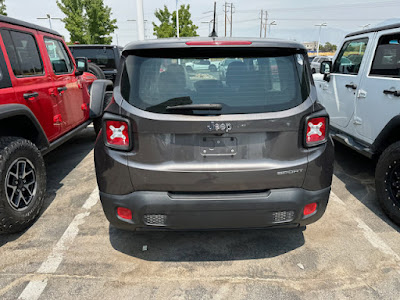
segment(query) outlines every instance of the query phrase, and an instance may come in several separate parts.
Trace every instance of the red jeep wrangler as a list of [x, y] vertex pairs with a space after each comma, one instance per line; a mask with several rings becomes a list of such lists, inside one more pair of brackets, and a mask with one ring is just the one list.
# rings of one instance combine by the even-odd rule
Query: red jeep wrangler
[[46, 189], [46, 173], [44, 161], [42, 156], [61, 144], [86, 127], [91, 121], [89, 117], [89, 104], [90, 100], [89, 89], [96, 77], [87, 72], [87, 59], [79, 58], [75, 61], [60, 34], [52, 30], [7, 17], [0, 16], [0, 176], [0, 232], [18, 232], [31, 225], [41, 210]]

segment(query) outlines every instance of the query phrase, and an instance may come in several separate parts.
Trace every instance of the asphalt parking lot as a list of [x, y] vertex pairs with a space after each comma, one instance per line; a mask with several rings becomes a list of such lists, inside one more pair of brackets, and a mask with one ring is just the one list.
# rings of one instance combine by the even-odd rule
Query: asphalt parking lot
[[[337, 145], [333, 189], [327, 211], [322, 219], [303, 230], [299, 229], [199, 232], [166, 232], [134, 233], [121, 231], [110, 227], [102, 211], [97, 194], [93, 160], [93, 144], [95, 139], [92, 127], [87, 130], [45, 157], [48, 174], [48, 189], [44, 210], [39, 220], [24, 233], [0, 236], [0, 299], [119, 299], [307, 299], [400, 299], [400, 228], [392, 223], [383, 213], [377, 204], [374, 187], [374, 162], [367, 159], [341, 145]], [[143, 246], [147, 246], [147, 251], [143, 251]]]

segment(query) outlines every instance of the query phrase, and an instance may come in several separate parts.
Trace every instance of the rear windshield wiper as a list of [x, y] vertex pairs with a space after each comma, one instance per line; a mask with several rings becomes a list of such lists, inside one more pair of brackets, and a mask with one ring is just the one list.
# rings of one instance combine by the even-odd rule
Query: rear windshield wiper
[[187, 105], [183, 105], [167, 106], [166, 109], [168, 111], [187, 110], [202, 110], [206, 111], [211, 110], [220, 110], [222, 109], [222, 105], [220, 104], [185, 104]]
[[158, 113], [162, 113], [165, 112], [166, 108], [170, 106], [190, 105], [191, 104], [193, 103], [190, 97], [186, 96], [182, 97], [179, 97], [173, 98], [153, 106], [148, 107], [146, 110], [152, 112]]

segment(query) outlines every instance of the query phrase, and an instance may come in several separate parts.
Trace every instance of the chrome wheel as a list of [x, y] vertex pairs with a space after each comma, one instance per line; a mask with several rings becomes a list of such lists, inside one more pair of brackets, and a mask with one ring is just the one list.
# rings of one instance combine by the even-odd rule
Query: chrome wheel
[[23, 158], [18, 158], [11, 164], [6, 174], [5, 183], [5, 188], [7, 200], [11, 207], [16, 210], [19, 211], [26, 209], [32, 201], [36, 193], [37, 187], [36, 172], [34, 167], [30, 160]]

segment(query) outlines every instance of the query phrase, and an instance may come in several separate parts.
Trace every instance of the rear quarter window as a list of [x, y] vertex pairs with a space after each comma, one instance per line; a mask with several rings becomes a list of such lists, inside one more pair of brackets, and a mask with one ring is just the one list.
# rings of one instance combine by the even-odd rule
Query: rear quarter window
[[5, 47], [15, 76], [19, 77], [32, 76], [39, 76], [44, 75], [44, 70], [42, 61], [35, 38], [32, 34], [16, 31], [6, 30], [2, 30], [1, 32]]
[[[135, 55], [126, 56], [121, 79], [121, 94], [131, 105], [146, 111], [161, 113], [169, 113], [167, 106], [191, 104], [222, 104], [222, 109], [217, 114], [234, 114], [272, 112], [290, 109], [300, 104], [308, 97], [310, 90], [310, 80], [306, 62], [308, 58], [303, 54], [290, 54], [282, 55], [260, 51], [253, 56], [245, 56], [243, 52], [231, 53], [234, 57], [219, 56], [211, 51], [202, 50], [202, 56], [173, 56], [169, 57], [160, 55], [151, 56]], [[210, 114], [210, 112], [191, 111], [185, 113]]]

